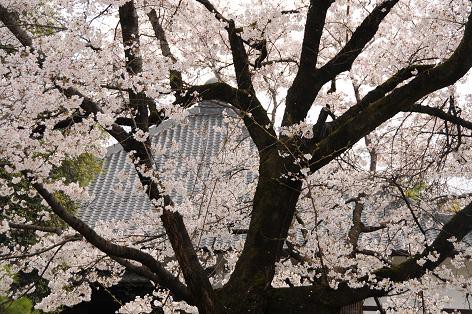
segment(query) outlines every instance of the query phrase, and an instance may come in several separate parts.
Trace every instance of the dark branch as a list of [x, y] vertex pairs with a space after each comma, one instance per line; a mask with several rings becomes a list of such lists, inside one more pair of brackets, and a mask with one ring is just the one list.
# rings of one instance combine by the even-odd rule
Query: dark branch
[[453, 84], [459, 79], [465, 75], [472, 66], [472, 13], [470, 13], [468, 21], [466, 25], [463, 38], [452, 55], [442, 63], [415, 76], [415, 78], [408, 83], [395, 89], [389, 94], [375, 101], [368, 103], [361, 113], [354, 116], [346, 113], [341, 116], [337, 121], [337, 126], [326, 138], [319, 142], [312, 154], [313, 158], [310, 167], [312, 171], [319, 169], [348, 149], [356, 142], [402, 110], [409, 107], [423, 97], [437, 90]]
[[343, 48], [339, 51], [337, 55], [322, 67], [319, 69], [319, 74], [323, 79], [324, 83], [323, 84], [335, 78], [335, 76], [342, 72], [347, 71], [350, 69], [354, 61], [359, 55], [370, 40], [374, 37], [378, 30], [380, 24], [388, 14], [398, 1], [399, 0], [385, 0], [375, 7], [371, 13], [367, 16], [354, 32], [352, 36]]
[[325, 22], [326, 15], [329, 8], [334, 1], [335, 0], [311, 0], [309, 6], [305, 25], [304, 36], [302, 44], [302, 48], [300, 58], [300, 66], [299, 73], [313, 72], [316, 66], [320, 43], [321, 38]]
[[217, 306], [214, 292], [204, 269], [201, 265], [195, 252], [190, 238], [184, 224], [182, 216], [179, 213], [170, 211], [165, 209], [161, 218], [175, 253], [186, 282], [196, 302], [201, 313], [215, 313]]
[[[143, 62], [140, 50], [140, 43], [138, 14], [134, 5], [134, 1], [129, 1], [119, 8], [119, 15], [124, 48], [127, 72], [132, 76], [136, 75], [142, 72], [143, 66]], [[135, 124], [132, 128], [137, 127], [147, 133], [149, 126], [148, 113], [149, 115], [149, 107], [154, 104], [154, 100], [148, 98], [144, 92], [136, 92], [132, 90], [128, 92], [131, 107], [136, 111], [134, 118]]]
[[224, 22], [229, 23], [229, 20], [224, 17], [214, 6], [210, 1], [206, 0], [195, 0], [205, 6], [206, 9], [215, 15], [216, 18], [220, 21]]
[[79, 233], [90, 243], [106, 254], [116, 257], [129, 259], [137, 261], [150, 269], [159, 279], [158, 283], [169, 290], [178, 297], [193, 304], [193, 300], [187, 288], [174, 276], [169, 272], [156, 260], [150, 255], [137, 249], [123, 246], [117, 245], [103, 238], [81, 220], [71, 214], [57, 201], [55, 197], [44, 188], [42, 184], [33, 181], [33, 186], [48, 204], [53, 212], [71, 227]]
[[13, 223], [9, 222], [9, 227], [13, 229], [17, 229], [35, 231], [40, 231], [50, 233], [55, 233], [59, 235], [63, 232], [63, 229], [55, 227], [36, 225], [31, 224], [27, 224]]
[[127, 62], [126, 67], [128, 72], [133, 75], [142, 72], [142, 58], [140, 54], [139, 26], [138, 17], [136, 9], [134, 5], [134, 1], [127, 1], [124, 5], [120, 6], [119, 11], [119, 15], [121, 28], [126, 61]]
[[329, 8], [334, 1], [332, 0], [313, 0], [310, 4], [307, 15], [307, 20], [305, 25], [304, 38], [302, 44], [302, 49], [300, 57], [300, 66], [292, 85], [288, 90], [286, 102], [286, 108], [282, 123], [283, 126], [288, 126], [303, 120], [314, 100], [318, 91], [314, 89], [316, 81], [314, 76], [319, 49], [319, 45], [325, 22], [326, 15]]
[[424, 105], [416, 104], [406, 107], [401, 111], [410, 112], [423, 113], [428, 115], [442, 119], [442, 120], [450, 122], [468, 129], [472, 130], [472, 122], [463, 119], [455, 115], [445, 112], [439, 108], [432, 107]]
[[[176, 58], [172, 53], [168, 42], [166, 36], [165, 32], [157, 15], [156, 11], [153, 9], [147, 14], [153, 28], [154, 33], [159, 42], [162, 54], [169, 59], [174, 63], [178, 60]], [[180, 71], [174, 70], [170, 70], [170, 82], [171, 90], [176, 91], [182, 90], [183, 84], [182, 75]]]
[[10, 31], [15, 37], [24, 47], [28, 47], [32, 52], [36, 51], [38, 53], [37, 58], [37, 62], [39, 67], [41, 68], [45, 60], [45, 56], [43, 52], [34, 48], [33, 44], [33, 40], [31, 36], [21, 26], [22, 24], [19, 18], [19, 13], [11, 10], [7, 10], [4, 6], [0, 5], [0, 19], [3, 23]]
[[25, 47], [33, 48], [33, 42], [31, 37], [25, 30], [20, 27], [21, 23], [19, 20], [19, 13], [7, 10], [4, 6], [0, 5], [0, 19], [3, 23], [17, 39], [21, 44]]
[[238, 33], [238, 30], [236, 29], [234, 21], [230, 20], [228, 24], [227, 30], [232, 54], [233, 62], [235, 70], [237, 84], [239, 89], [244, 90], [251, 93], [255, 95], [255, 92], [253, 87], [252, 82], [251, 74], [249, 68], [250, 63], [249, 62], [248, 57], [243, 41]]
[[428, 64], [423, 65], [411, 65], [401, 69], [388, 79], [380, 85], [368, 93], [363, 98], [358, 100], [356, 105], [348, 109], [343, 115], [339, 117], [338, 123], [342, 123], [347, 120], [359, 114], [370, 104], [382, 98], [393, 90], [401, 83], [415, 76], [415, 72], [417, 75], [434, 68], [434, 65]]
[[[287, 105], [282, 124], [285, 126], [297, 123], [303, 120], [319, 92], [324, 84], [334, 79], [340, 73], [350, 69], [354, 61], [359, 55], [364, 47], [375, 35], [381, 22], [399, 0], [388, 0], [381, 3], [368, 15], [354, 33], [351, 38], [336, 56], [319, 69], [315, 69], [312, 58], [317, 56], [317, 50], [313, 51], [311, 46], [305, 46], [305, 38], [303, 43], [302, 54], [303, 58], [303, 49], [307, 50], [306, 54], [311, 58], [305, 61], [301, 59], [299, 71], [287, 95]], [[305, 34], [309, 31], [309, 12]], [[327, 10], [327, 6], [320, 6], [320, 10]], [[322, 18], [324, 23], [324, 16], [318, 16], [318, 20]], [[309, 62], [305, 67], [304, 62]], [[317, 43], [310, 40], [309, 43]]]
[[[421, 277], [427, 271], [432, 271], [441, 264], [448, 258], [453, 257], [455, 253], [454, 245], [451, 240], [461, 241], [472, 229], [472, 202], [453, 217], [449, 222], [444, 225], [440, 233], [432, 244], [421, 253], [398, 265], [391, 267], [384, 267], [374, 272], [378, 280], [387, 278], [396, 282], [401, 282], [410, 279]], [[385, 290], [372, 289], [367, 285], [361, 288], [351, 288], [345, 283], [341, 283], [336, 290], [319, 285], [295, 287], [291, 288], [274, 288], [269, 292], [270, 298], [270, 307], [279, 311], [285, 307], [291, 311], [300, 310], [296, 313], [310, 313], [310, 303], [314, 306], [319, 306], [320, 301], [327, 306], [336, 308], [363, 300], [370, 297], [379, 297], [387, 295], [389, 291]], [[425, 257], [434, 252], [437, 253], [437, 260], [431, 261]], [[420, 266], [417, 261], [426, 258], [426, 262]], [[367, 277], [359, 279], [368, 281]]]
[[198, 86], [193, 86], [187, 90], [186, 96], [180, 100], [189, 103], [194, 99], [194, 93], [198, 92], [198, 97], [204, 100], [219, 100], [223, 102], [228, 103], [238, 110], [251, 136], [259, 151], [264, 152], [267, 148], [276, 146], [277, 141], [277, 137], [273, 129], [272, 124], [265, 111], [258, 99], [248, 92], [235, 88], [225, 83], [214, 83]]
[[[472, 203], [469, 204], [456, 214], [455, 214], [451, 220], [444, 225], [441, 231], [431, 245], [426, 248], [423, 252], [392, 268], [387, 267], [377, 270], [375, 273], [378, 278], [388, 278], [397, 282], [420, 277], [427, 271], [432, 271], [441, 264], [448, 258], [452, 258], [457, 252], [454, 247], [454, 243], [463, 239], [472, 229]], [[427, 258], [432, 252], [438, 259], [431, 260]], [[420, 266], [418, 262], [421, 259], [425, 259], [425, 263]]]

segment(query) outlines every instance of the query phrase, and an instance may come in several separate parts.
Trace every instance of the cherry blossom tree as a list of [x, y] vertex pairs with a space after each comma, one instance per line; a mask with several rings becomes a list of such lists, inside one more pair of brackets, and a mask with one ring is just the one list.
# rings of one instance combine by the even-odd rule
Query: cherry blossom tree
[[[35, 307], [48, 311], [90, 300], [92, 282], [108, 287], [118, 283], [125, 269], [152, 281], [156, 291], [122, 306], [120, 313], [149, 313], [156, 305], [170, 312], [178, 309], [208, 313], [338, 313], [342, 307], [369, 298], [385, 297], [382, 311], [440, 311], [447, 300], [433, 288], [439, 287], [471, 292], [470, 279], [453, 272], [444, 261], [460, 268], [472, 253], [464, 238], [472, 229], [472, 205], [469, 194], [450, 182], [470, 179], [471, 114], [468, 72], [472, 65], [472, 22], [470, 1], [353, 0], [237, 1], [66, 0], [60, 1], [2, 0], [0, 6], [1, 35], [0, 126], [1, 164], [9, 179], [1, 178], [0, 196], [18, 205], [2, 207], [1, 237], [11, 237], [16, 229], [36, 231], [36, 242], [1, 246], [0, 294], [16, 299], [35, 290], [34, 282], [12, 291], [14, 273], [34, 271], [49, 282], [50, 293]], [[161, 152], [150, 143], [149, 129], [169, 119], [184, 121], [187, 108], [201, 100], [218, 100], [235, 109], [242, 119], [228, 119], [228, 125], [243, 123], [256, 148], [257, 157], [248, 145], [229, 144], [225, 160], [216, 160], [208, 181], [213, 190], [177, 204], [168, 195], [173, 183], [165, 180], [165, 171], [157, 169], [152, 159]], [[134, 219], [142, 234], [164, 228], [166, 237], [126, 236], [126, 222], [117, 223], [113, 229], [88, 226], [65, 207], [57, 191], [79, 202], [87, 198], [87, 191], [76, 182], [50, 179], [53, 168], [86, 152], [101, 156], [110, 137], [120, 143], [133, 163], [143, 189], [155, 208], [151, 213]], [[224, 252], [226, 273], [219, 279], [204, 270], [218, 262], [216, 253], [197, 250], [203, 229], [229, 237], [237, 224], [248, 234], [242, 248]], [[224, 177], [237, 164], [258, 174], [255, 184], [246, 184], [242, 174]], [[53, 216], [62, 219], [66, 227], [61, 229], [47, 224]], [[28, 199], [42, 199], [43, 209], [31, 205]], [[202, 201], [211, 216], [201, 220]], [[453, 217], [438, 223], [436, 216], [442, 213]], [[301, 230], [303, 243], [296, 242], [296, 230]], [[236, 143], [236, 130], [227, 137]], [[408, 249], [398, 252], [398, 242]], [[213, 75], [216, 80], [205, 83]]]

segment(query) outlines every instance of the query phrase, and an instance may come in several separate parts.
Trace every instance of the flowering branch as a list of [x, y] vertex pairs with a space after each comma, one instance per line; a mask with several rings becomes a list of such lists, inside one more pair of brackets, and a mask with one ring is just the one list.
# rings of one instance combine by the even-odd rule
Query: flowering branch
[[90, 243], [106, 254], [116, 257], [134, 260], [149, 268], [158, 278], [148, 278], [152, 280], [158, 279], [158, 283], [169, 290], [179, 298], [185, 300], [193, 305], [193, 299], [186, 286], [181, 283], [178, 279], [168, 271], [156, 260], [150, 255], [137, 249], [124, 246], [117, 245], [105, 239], [99, 235], [91, 228], [78, 218], [69, 213], [56, 199], [52, 194], [45, 189], [43, 185], [37, 182], [33, 182], [32, 185], [48, 204], [53, 212], [61, 218], [65, 222], [84, 237]]

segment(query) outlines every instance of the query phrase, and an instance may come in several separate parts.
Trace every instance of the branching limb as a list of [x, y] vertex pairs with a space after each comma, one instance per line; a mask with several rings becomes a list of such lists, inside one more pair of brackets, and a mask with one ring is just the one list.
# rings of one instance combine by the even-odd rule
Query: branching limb
[[335, 0], [312, 0], [310, 3], [307, 14], [300, 58], [300, 66], [299, 73], [302, 74], [315, 71], [319, 50], [320, 42], [325, 22], [326, 15], [329, 8], [334, 1]]
[[302, 49], [300, 57], [300, 65], [296, 76], [287, 94], [286, 107], [282, 123], [283, 126], [291, 125], [303, 120], [316, 97], [318, 87], [315, 87], [316, 82], [314, 76], [319, 49], [320, 42], [325, 22], [326, 15], [329, 8], [334, 1], [332, 0], [312, 0], [308, 9], [307, 17], [302, 45]]
[[354, 204], [353, 215], [352, 220], [353, 224], [350, 229], [348, 233], [348, 237], [349, 241], [353, 248], [353, 252], [357, 250], [358, 242], [360, 236], [363, 230], [364, 225], [361, 219], [362, 212], [364, 208], [364, 204], [360, 202], [361, 195], [353, 200]]
[[395, 89], [399, 84], [415, 76], [416, 75], [423, 73], [435, 67], [433, 64], [425, 64], [423, 65], [411, 65], [403, 68], [398, 71], [392, 76], [380, 85], [368, 93], [361, 99], [358, 91], [356, 96], [357, 104], [347, 110], [343, 115], [339, 117], [338, 123], [342, 123], [351, 118], [359, 114], [370, 104], [384, 97], [389, 93]]
[[193, 299], [186, 286], [182, 284], [179, 280], [168, 271], [156, 260], [150, 255], [137, 249], [123, 246], [117, 245], [105, 239], [99, 235], [91, 228], [78, 218], [69, 213], [56, 199], [50, 192], [45, 189], [43, 185], [37, 182], [33, 182], [32, 185], [48, 204], [53, 212], [61, 218], [65, 222], [84, 237], [90, 243], [106, 254], [116, 257], [134, 260], [149, 268], [159, 279], [158, 283], [168, 289], [178, 297], [192, 304], [193, 304]]
[[464, 36], [452, 55], [442, 63], [415, 76], [415, 78], [408, 83], [395, 89], [387, 95], [375, 101], [369, 103], [362, 111], [362, 113], [352, 116], [346, 113], [337, 119], [338, 123], [336, 127], [326, 138], [319, 142], [312, 154], [313, 158], [310, 167], [312, 171], [319, 169], [348, 149], [360, 139], [371, 132], [381, 124], [391, 118], [400, 111], [410, 106], [423, 97], [439, 89], [453, 84], [467, 73], [472, 66], [472, 13], [469, 13], [469, 18], [464, 31]]
[[83, 237], [80, 235], [74, 235], [65, 238], [61, 241], [50, 246], [44, 248], [38, 251], [25, 254], [21, 255], [12, 255], [0, 256], [0, 260], [1, 260], [22, 259], [34, 256], [40, 255], [53, 249], [59, 247], [61, 247], [65, 244], [69, 242], [77, 241], [82, 240]]
[[30, 35], [21, 27], [21, 23], [19, 20], [19, 14], [16, 12], [10, 11], [2, 5], [0, 5], [0, 19], [3, 23], [18, 40], [21, 44], [25, 47], [33, 48], [33, 41]]
[[366, 226], [362, 221], [362, 213], [364, 209], [364, 205], [361, 201], [361, 197], [365, 197], [365, 193], [360, 193], [358, 196], [347, 201], [346, 203], [354, 202], [354, 206], [352, 220], [353, 225], [351, 227], [348, 233], [348, 239], [353, 248], [353, 254], [358, 251], [358, 244], [359, 238], [362, 233], [368, 233], [377, 231], [385, 228], [386, 226], [382, 224], [377, 226]]
[[[283, 120], [282, 125], [286, 126], [302, 121], [311, 107], [322, 86], [326, 83], [334, 79], [340, 73], [350, 69], [354, 61], [359, 55], [364, 47], [375, 35], [380, 24], [387, 15], [398, 0], [382, 1], [364, 20], [354, 33], [351, 38], [336, 56], [319, 69], [315, 69], [316, 62], [316, 58], [318, 50], [318, 45], [313, 51], [313, 45], [319, 44], [317, 31], [323, 31], [316, 28], [316, 31], [309, 27], [310, 10], [314, 10], [316, 14], [317, 23], [323, 22], [328, 8], [332, 1], [319, 1], [318, 5], [313, 9], [310, 7], [306, 25], [299, 70], [295, 79], [287, 94], [287, 105]], [[307, 37], [306, 32], [315, 32]], [[301, 59], [306, 56], [306, 62]]]
[[[455, 215], [449, 222], [445, 224], [437, 237], [431, 245], [422, 252], [400, 264], [392, 267], [387, 266], [376, 271], [374, 273], [378, 280], [386, 278], [396, 282], [400, 282], [411, 279], [420, 277], [427, 271], [432, 271], [441, 264], [448, 258], [452, 257], [455, 253], [454, 244], [455, 241], [461, 241], [472, 229], [472, 202]], [[343, 282], [336, 290], [326, 287], [317, 285], [288, 288], [275, 288], [270, 291], [270, 307], [279, 310], [283, 309], [287, 303], [292, 311], [294, 310], [294, 304], [302, 304], [303, 308], [300, 308], [300, 313], [308, 313], [309, 303], [318, 304], [319, 300], [325, 300], [326, 304], [331, 306], [338, 307], [354, 303], [370, 297], [381, 297], [389, 294], [389, 290], [384, 290], [372, 289], [367, 285], [361, 288], [352, 288]], [[436, 256], [432, 259], [427, 258], [431, 254]], [[423, 264], [417, 262], [422, 259], [426, 260]], [[366, 276], [365, 280], [369, 280]]]
[[230, 104], [235, 108], [239, 110], [245, 124], [251, 136], [259, 151], [263, 152], [271, 147], [275, 147], [277, 141], [277, 137], [271, 123], [266, 111], [262, 106], [258, 99], [251, 94], [243, 90], [235, 88], [225, 83], [214, 83], [198, 86], [193, 86], [188, 89], [185, 97], [180, 101], [191, 102], [196, 91], [198, 93], [198, 97], [204, 100], [219, 100]]
[[[176, 57], [172, 53], [168, 42], [166, 36], [165, 32], [159, 19], [156, 10], [152, 9], [148, 14], [149, 22], [150, 20], [155, 35], [159, 42], [161, 50], [163, 56], [169, 58], [174, 64], [177, 60]], [[169, 76], [170, 82], [171, 90], [176, 91], [181, 91], [183, 88], [183, 84], [182, 75], [180, 71], [174, 70], [170, 70]], [[175, 96], [178, 97], [178, 95]]]
[[217, 306], [215, 295], [206, 273], [204, 269], [201, 265], [195, 252], [190, 238], [184, 224], [182, 216], [179, 213], [165, 210], [162, 216], [163, 223], [168, 235], [186, 282], [199, 308], [202, 313], [215, 313]]
[[63, 229], [55, 227], [37, 225], [29, 224], [25, 224], [15, 223], [9, 222], [8, 224], [10, 228], [15, 229], [46, 232], [49, 233], [55, 233], [59, 235], [63, 233]]
[[214, 99], [223, 101], [232, 104], [235, 108], [239, 109], [244, 122], [254, 142], [261, 153], [265, 153], [270, 148], [275, 148], [277, 142], [277, 138], [271, 121], [268, 117], [267, 112], [263, 107], [258, 98], [254, 89], [250, 69], [250, 64], [243, 40], [240, 35], [240, 29], [236, 28], [234, 21], [226, 18], [207, 0], [198, 0], [196, 1], [204, 5], [206, 9], [213, 13], [218, 20], [227, 24], [226, 30], [228, 35], [233, 61], [238, 89], [236, 89], [225, 83], [221, 83], [209, 84], [201, 86], [193, 86], [187, 89], [187, 96], [178, 101], [189, 101], [193, 96], [193, 92], [198, 92], [200, 97], [204, 99]]
[[459, 117], [459, 116], [455, 115], [445, 112], [439, 108], [432, 107], [424, 105], [418, 104], [414, 104], [407, 107], [401, 111], [410, 112], [423, 113], [428, 115], [442, 119], [442, 120], [450, 122], [465, 128], [472, 130], [472, 122], [466, 120]]
[[[31, 51], [36, 51], [33, 45], [33, 40], [29, 33], [21, 27], [22, 24], [19, 18], [18, 12], [13, 11], [9, 10], [2, 5], [0, 5], [0, 20], [10, 31], [21, 44], [22, 45], [31, 49]], [[39, 66], [42, 67], [43, 61], [44, 63], [45, 57], [41, 50], [37, 51], [38, 55], [37, 61]]]
[[231, 49], [233, 61], [236, 77], [237, 84], [239, 89], [243, 90], [255, 95], [254, 88], [252, 84], [252, 79], [249, 66], [250, 65], [245, 47], [243, 41], [238, 33], [234, 21], [230, 20], [228, 24], [227, 31]]
[[360, 54], [369, 41], [374, 37], [378, 30], [380, 24], [389, 13], [391, 9], [395, 6], [398, 0], [387, 0], [378, 4], [356, 29], [349, 40], [343, 48], [339, 51], [337, 55], [322, 67], [319, 69], [318, 74], [324, 83], [334, 79], [339, 74], [350, 69], [354, 61]]
[[206, 0], [195, 0], [205, 6], [205, 8], [209, 11], [214, 14], [217, 19], [222, 22], [229, 23], [229, 20], [222, 15], [214, 6], [210, 1]]
[[[472, 231], [472, 203], [470, 203], [451, 218], [443, 227], [438, 235], [431, 245], [426, 248], [422, 253], [418, 254], [402, 263], [391, 268], [386, 267], [378, 270], [375, 273], [378, 278], [388, 278], [394, 281], [398, 282], [422, 276], [427, 271], [432, 271], [441, 264], [448, 258], [452, 258], [457, 252], [454, 247], [454, 243], [463, 239], [468, 233]], [[424, 260], [424, 263], [417, 263], [421, 260]], [[428, 258], [431, 254], [435, 258]]]
[[[126, 69], [130, 76], [134, 76], [142, 72], [143, 68], [143, 62], [140, 50], [139, 27], [138, 15], [133, 1], [129, 1], [119, 7], [119, 15], [126, 62]], [[131, 107], [135, 112], [134, 118], [136, 127], [145, 132], [147, 132], [149, 127], [149, 108], [151, 104], [154, 104], [154, 100], [147, 97], [144, 92], [136, 92], [132, 90], [128, 94]]]

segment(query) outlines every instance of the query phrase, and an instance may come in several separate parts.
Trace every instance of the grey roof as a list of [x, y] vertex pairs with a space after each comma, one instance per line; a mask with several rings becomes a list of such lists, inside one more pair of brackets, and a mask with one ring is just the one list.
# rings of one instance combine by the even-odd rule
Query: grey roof
[[[189, 109], [189, 114], [184, 123], [177, 123], [171, 120], [166, 120], [158, 127], [150, 130], [150, 134], [152, 145], [158, 147], [170, 147], [174, 142], [181, 148], [173, 154], [156, 154], [154, 161], [159, 170], [171, 160], [174, 164], [175, 172], [172, 179], [180, 179], [184, 181], [189, 194], [194, 187], [196, 173], [187, 171], [185, 164], [186, 158], [200, 156], [203, 163], [207, 162], [217, 151], [221, 147], [225, 134], [215, 131], [215, 127], [223, 127], [225, 117], [237, 117], [236, 113], [223, 104], [215, 101], [205, 101]], [[93, 226], [99, 221], [125, 220], [142, 211], [150, 210], [152, 206], [147, 196], [137, 188], [139, 180], [134, 167], [128, 159], [126, 153], [120, 144], [116, 144], [108, 148], [107, 155], [104, 161], [101, 172], [89, 187], [89, 193], [93, 199], [78, 210], [77, 215], [86, 223]], [[176, 203], [180, 203], [181, 197], [172, 190], [170, 194]]]

